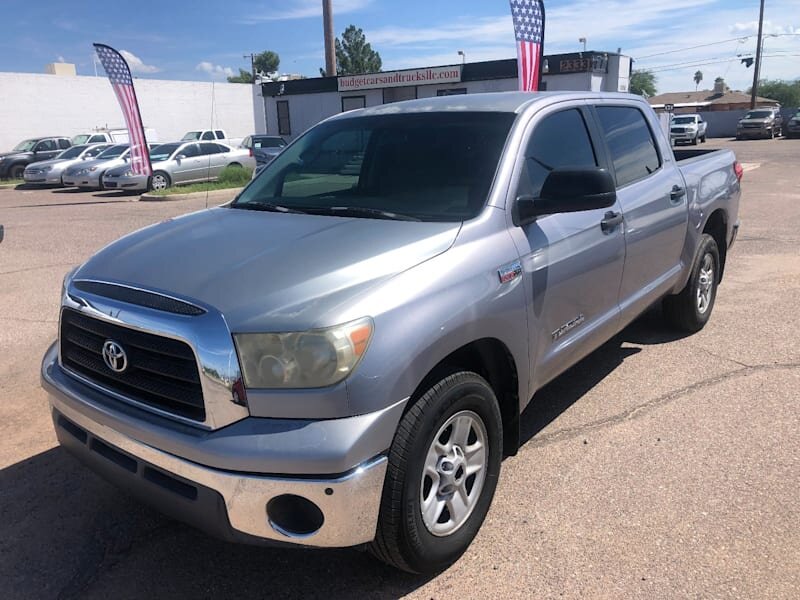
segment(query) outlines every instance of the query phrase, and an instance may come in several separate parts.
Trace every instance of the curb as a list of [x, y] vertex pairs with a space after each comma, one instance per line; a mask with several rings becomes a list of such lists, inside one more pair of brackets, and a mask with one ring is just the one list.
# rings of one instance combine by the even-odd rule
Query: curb
[[244, 187], [237, 187], [219, 190], [215, 190], [204, 192], [181, 193], [162, 195], [155, 195], [148, 193], [142, 194], [139, 200], [142, 201], [154, 201], [152, 202], [183, 200], [201, 199], [205, 199], [217, 201], [223, 201], [232, 200]]

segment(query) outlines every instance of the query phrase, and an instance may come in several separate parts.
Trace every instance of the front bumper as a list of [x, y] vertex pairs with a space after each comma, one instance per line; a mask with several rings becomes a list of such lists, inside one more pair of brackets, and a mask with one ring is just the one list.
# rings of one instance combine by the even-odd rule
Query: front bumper
[[62, 183], [60, 171], [55, 173], [51, 171], [43, 173], [39, 172], [32, 173], [27, 171], [23, 175], [24, 180], [27, 184], [50, 185], [61, 185]]
[[117, 189], [135, 191], [148, 191], [149, 187], [149, 176], [104, 176], [102, 179], [103, 188], [108, 189]]
[[750, 138], [764, 138], [769, 137], [770, 133], [770, 128], [757, 128], [737, 128], [737, 137]]
[[97, 172], [85, 174], [71, 175], [65, 174], [63, 178], [63, 185], [70, 187], [77, 187], [91, 189], [102, 189], [101, 173]]
[[672, 132], [670, 134], [672, 141], [690, 141], [695, 139], [698, 135], [696, 131], [690, 132], [684, 132], [680, 133]]
[[[63, 446], [94, 470], [167, 514], [224, 539], [249, 542], [272, 541], [319, 547], [349, 547], [369, 542], [374, 538], [387, 463], [385, 453], [376, 454], [345, 472], [334, 475], [277, 475], [255, 473], [248, 469], [259, 458], [252, 456], [253, 445], [239, 451], [247, 454], [240, 471], [204, 465], [148, 444], [117, 425], [109, 416], [111, 408], [99, 406], [92, 395], [92, 390], [64, 373], [57, 364], [57, 352], [55, 344], [46, 354], [41, 373], [43, 386], [49, 394], [57, 436]], [[294, 449], [298, 455], [307, 452], [310, 440], [307, 429], [320, 424], [314, 436], [318, 446], [326, 443], [325, 428], [345, 418], [316, 422], [295, 422], [293, 431], [253, 436], [254, 421], [272, 421], [252, 418], [241, 422], [249, 433], [245, 439], [267, 454], [273, 444], [269, 437], [276, 436], [284, 452]], [[322, 525], [312, 531], [287, 529], [266, 507], [272, 499], [299, 497], [314, 504], [322, 514]], [[216, 446], [228, 451], [227, 462], [238, 440], [229, 437]], [[142, 421], [143, 434], [148, 424]], [[238, 423], [223, 430], [235, 429]], [[107, 418], [100, 418], [103, 409]]]

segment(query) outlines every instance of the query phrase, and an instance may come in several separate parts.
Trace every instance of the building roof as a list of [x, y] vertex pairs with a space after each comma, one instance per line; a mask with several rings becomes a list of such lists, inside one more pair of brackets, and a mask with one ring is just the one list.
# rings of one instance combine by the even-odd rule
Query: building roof
[[[662, 94], [648, 98], [648, 102], [652, 105], [660, 106], [666, 104], [672, 104], [677, 107], [682, 106], [705, 106], [723, 104], [736, 104], [749, 103], [751, 99], [750, 95], [737, 91], [728, 91], [724, 93], [720, 93], [709, 90], [704, 90], [693, 92], [678, 92]], [[778, 101], [762, 97], [757, 97], [757, 102], [763, 104], [770, 104], [779, 105]]]

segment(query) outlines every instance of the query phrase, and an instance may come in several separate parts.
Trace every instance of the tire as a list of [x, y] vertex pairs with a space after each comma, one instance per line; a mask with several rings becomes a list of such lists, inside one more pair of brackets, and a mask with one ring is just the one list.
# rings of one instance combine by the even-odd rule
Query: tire
[[25, 168], [25, 165], [12, 165], [9, 169], [8, 173], [10, 179], [22, 179]]
[[695, 136], [695, 138], [693, 138], [691, 143], [695, 146], [699, 144], [698, 143], [699, 136]]
[[169, 176], [166, 172], [162, 171], [155, 171], [151, 177], [150, 182], [150, 189], [155, 191], [160, 190], [166, 189], [171, 186], [171, 181]]
[[701, 139], [701, 143], [706, 143], [706, 137], [704, 134]]
[[[408, 410], [400, 422], [389, 453], [389, 463], [382, 496], [376, 537], [369, 547], [371, 553], [387, 564], [412, 573], [433, 574], [449, 566], [461, 556], [475, 537], [488, 512], [497, 484], [502, 460], [502, 420], [494, 392], [483, 378], [473, 372], [461, 371], [449, 375], [428, 389]], [[466, 468], [482, 463], [483, 468], [468, 476]], [[456, 490], [462, 490], [468, 499], [458, 504], [452, 501], [464, 497]], [[484, 452], [475, 448], [482, 435]], [[429, 504], [432, 508], [423, 514], [423, 504]], [[453, 443], [453, 435], [464, 443]], [[462, 446], [473, 450], [464, 452]]]
[[689, 280], [681, 292], [675, 295], [667, 296], [663, 301], [663, 310], [665, 318], [670, 325], [679, 330], [693, 333], [702, 329], [708, 321], [713, 310], [719, 282], [720, 263], [719, 250], [714, 238], [707, 234], [703, 234], [700, 246], [693, 265]]
[[737, 141], [741, 141], [743, 139], [741, 135], [736, 135], [736, 139]]
[[774, 139], [775, 137], [775, 133], [774, 129], [771, 129], [769, 130], [768, 139]]

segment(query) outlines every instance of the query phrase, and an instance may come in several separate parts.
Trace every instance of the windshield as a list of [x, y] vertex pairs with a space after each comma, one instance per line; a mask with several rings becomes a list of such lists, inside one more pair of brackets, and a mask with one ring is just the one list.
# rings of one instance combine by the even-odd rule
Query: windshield
[[26, 152], [31, 151], [35, 144], [36, 144], [37, 140], [33, 139], [28, 139], [30, 140], [25, 140], [19, 143], [17, 146], [13, 148], [13, 151], [22, 152]]
[[756, 119], [767, 118], [772, 116], [772, 111], [761, 110], [759, 111], [751, 111], [746, 114], [744, 118], [747, 119]]
[[56, 158], [61, 159], [68, 159], [80, 157], [81, 153], [89, 146], [83, 145], [73, 146], [64, 151], [59, 154]]
[[75, 136], [70, 140], [73, 145], [77, 145], [86, 143], [90, 137], [90, 135], [88, 134], [83, 134]]
[[401, 114], [345, 118], [324, 123], [312, 129], [275, 158], [242, 193], [232, 207], [375, 218], [406, 218], [428, 221], [462, 221], [476, 216], [484, 206], [505, 141], [515, 116], [510, 113], [469, 112], [439, 113]]
[[188, 132], [183, 136], [182, 141], [190, 141], [199, 140], [202, 133], [201, 131], [192, 131]]
[[673, 121], [674, 124], [694, 124], [695, 122], [695, 117], [676, 117]]
[[262, 138], [253, 138], [253, 148], [278, 148], [283, 147], [287, 145], [285, 141], [281, 138], [267, 137]]
[[121, 144], [119, 145], [112, 146], [101, 153], [95, 157], [99, 160], [111, 159], [120, 157], [128, 148], [128, 144]]
[[150, 151], [150, 156], [151, 162], [159, 162], [167, 160], [182, 144], [176, 143], [168, 143], [166, 144], [162, 144], [155, 147]]

